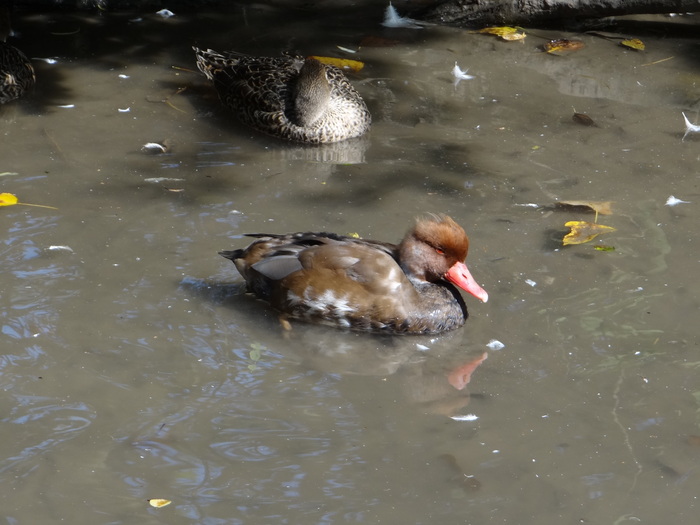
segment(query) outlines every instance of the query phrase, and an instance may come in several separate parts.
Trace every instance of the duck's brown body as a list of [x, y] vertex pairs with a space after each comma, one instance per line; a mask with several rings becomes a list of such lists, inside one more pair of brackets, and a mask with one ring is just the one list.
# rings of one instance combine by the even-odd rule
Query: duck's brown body
[[4, 6], [0, 6], [0, 105], [21, 97], [26, 91], [32, 88], [35, 82], [35, 75], [34, 70], [29, 60], [24, 53], [15, 47], [5, 42], [10, 32], [10, 27], [9, 14]]
[[463, 230], [447, 216], [419, 220], [399, 245], [360, 239], [329, 233], [298, 233], [282, 235], [252, 234], [259, 239], [244, 249], [220, 252], [225, 257], [232, 260], [246, 281], [249, 290], [290, 318], [323, 323], [351, 329], [401, 334], [430, 334], [454, 329], [463, 325], [467, 317], [467, 308], [453, 283], [485, 301], [489, 296], [473, 279], [463, 262], [468, 248], [468, 240]]

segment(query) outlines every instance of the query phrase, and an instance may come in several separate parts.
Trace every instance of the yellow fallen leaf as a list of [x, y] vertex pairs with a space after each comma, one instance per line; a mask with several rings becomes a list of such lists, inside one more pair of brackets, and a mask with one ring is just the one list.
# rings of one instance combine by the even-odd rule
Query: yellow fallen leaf
[[525, 39], [527, 35], [523, 32], [522, 33], [518, 32], [519, 33], [509, 33], [501, 35], [499, 35], [500, 38], [505, 41], [517, 41]]
[[52, 209], [58, 209], [52, 206], [33, 204], [19, 202], [17, 197], [13, 194], [9, 193], [0, 193], [0, 206], [20, 205], [38, 207]]
[[490, 34], [494, 35], [501, 36], [505, 34], [510, 34], [519, 32], [520, 28], [505, 26], [500, 26], [498, 27], [487, 27], [476, 31], [477, 33], [486, 34]]
[[18, 199], [14, 194], [8, 193], [0, 193], [0, 206], [7, 206], [14, 205], [18, 203]]
[[349, 59], [344, 59], [331, 57], [315, 56], [310, 56], [309, 58], [315, 59], [325, 64], [334, 66], [340, 69], [348, 69], [357, 72], [361, 70], [364, 66], [364, 63], [360, 61]]
[[605, 215], [612, 215], [612, 205], [614, 201], [596, 201], [570, 200], [568, 201], [559, 201], [555, 203], [558, 207], [588, 208], [598, 214]]
[[564, 236], [563, 241], [563, 245], [582, 244], [590, 241], [600, 234], [609, 233], [616, 230], [615, 228], [585, 221], [570, 221], [564, 224], [571, 229], [570, 233]]
[[502, 27], [488, 27], [473, 32], [477, 33], [495, 35], [506, 41], [515, 41], [524, 39], [526, 35], [523, 29], [518, 27], [500, 26]]
[[152, 507], [159, 508], [166, 506], [172, 503], [171, 500], [155, 498], [153, 499], [149, 499], [147, 500]]
[[645, 50], [645, 44], [639, 39], [627, 39], [621, 41], [620, 44], [626, 47], [641, 51]]
[[560, 39], [552, 40], [542, 45], [547, 53], [553, 53], [566, 52], [571, 51], [578, 50], [584, 47], [584, 42], [576, 40]]

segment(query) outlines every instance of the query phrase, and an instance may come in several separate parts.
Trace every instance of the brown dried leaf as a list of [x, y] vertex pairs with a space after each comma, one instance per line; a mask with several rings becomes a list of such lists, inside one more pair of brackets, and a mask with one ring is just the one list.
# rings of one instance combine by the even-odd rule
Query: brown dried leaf
[[579, 124], [593, 127], [597, 127], [596, 122], [590, 117], [586, 114], [582, 113], [574, 113], [572, 117], [573, 121]]
[[576, 40], [560, 39], [556, 39], [548, 42], [543, 45], [544, 49], [547, 53], [551, 53], [568, 52], [577, 50], [582, 49], [586, 45], [581, 41]]
[[613, 215], [612, 207], [613, 201], [589, 201], [569, 200], [567, 201], [559, 201], [554, 204], [557, 206], [567, 208], [585, 208], [598, 214], [605, 215]]

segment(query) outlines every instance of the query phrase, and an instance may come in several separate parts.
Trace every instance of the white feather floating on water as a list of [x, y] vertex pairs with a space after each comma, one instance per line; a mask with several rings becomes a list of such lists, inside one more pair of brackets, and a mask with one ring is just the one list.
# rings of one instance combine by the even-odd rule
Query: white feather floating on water
[[467, 80], [474, 79], [475, 76], [467, 74], [468, 69], [462, 70], [459, 66], [457, 62], [455, 62], [455, 65], [452, 71], [452, 74], [455, 79], [454, 84], [456, 87], [461, 80]]
[[185, 180], [186, 179], [181, 178], [159, 177], [150, 177], [152, 178], [147, 178], [143, 179], [144, 182], [157, 184], [165, 182], [181, 182]]
[[382, 25], [386, 27], [395, 28], [404, 28], [423, 29], [422, 25], [417, 21], [408, 17], [401, 17], [390, 2], [385, 12], [385, 17]]
[[70, 253], [74, 253], [74, 250], [68, 246], [64, 245], [52, 245], [47, 248], [48, 251], [66, 252]]
[[686, 127], [686, 130], [682, 140], [685, 140], [686, 136], [690, 133], [695, 132], [700, 132], [700, 125], [698, 125], [692, 124], [686, 116], [684, 112], [682, 112], [682, 116], [683, 116]]
[[679, 199], [674, 196], [669, 196], [665, 204], [667, 206], [675, 206], [679, 204], [690, 203], [690, 201], [686, 201]]
[[148, 142], [142, 146], [141, 151], [145, 153], [166, 153], [168, 150], [167, 146], [159, 143], [152, 142]]
[[494, 351], [502, 350], [505, 346], [503, 343], [495, 339], [493, 339], [489, 341], [489, 342], [486, 346], [490, 349]]
[[479, 419], [479, 417], [474, 414], [467, 414], [465, 415], [459, 415], [451, 416], [451, 419], [457, 421], [474, 421]]

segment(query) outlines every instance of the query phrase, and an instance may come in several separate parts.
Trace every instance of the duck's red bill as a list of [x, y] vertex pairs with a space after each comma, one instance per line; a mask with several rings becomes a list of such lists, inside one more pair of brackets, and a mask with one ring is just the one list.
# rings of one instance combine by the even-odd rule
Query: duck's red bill
[[457, 262], [451, 267], [445, 275], [445, 278], [449, 281], [465, 291], [473, 295], [484, 302], [488, 302], [488, 294], [474, 279], [465, 264], [461, 262]]

